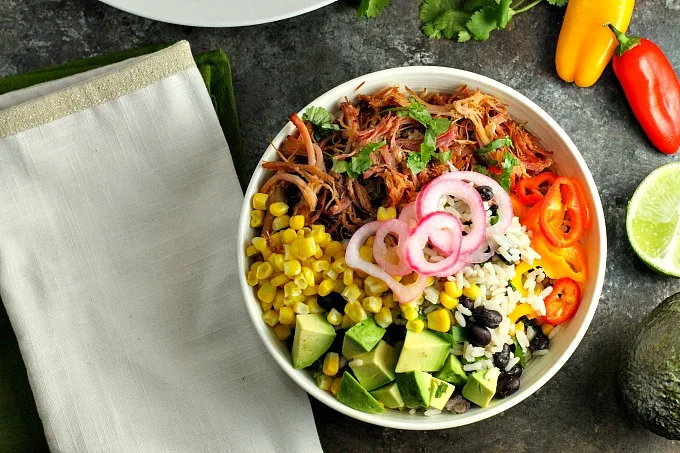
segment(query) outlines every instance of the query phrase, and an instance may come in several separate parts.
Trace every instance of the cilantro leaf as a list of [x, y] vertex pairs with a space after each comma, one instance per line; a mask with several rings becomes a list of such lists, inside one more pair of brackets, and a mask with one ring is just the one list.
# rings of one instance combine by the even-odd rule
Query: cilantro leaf
[[466, 24], [466, 28], [475, 39], [475, 40], [484, 41], [488, 40], [490, 33], [498, 28], [497, 15], [497, 10], [493, 7], [485, 7], [474, 13]]
[[409, 117], [417, 121], [426, 126], [432, 121], [432, 117], [423, 104], [412, 100], [409, 106], [401, 108], [393, 109], [398, 112], [397, 115], [402, 116]]
[[514, 146], [510, 137], [506, 136], [507, 137], [500, 138], [492, 141], [485, 146], [475, 151], [475, 153], [480, 155], [489, 153], [502, 147], [507, 146], [511, 148]]
[[526, 356], [525, 352], [523, 348], [519, 343], [515, 336], [513, 340], [515, 345], [515, 351], [514, 355], [520, 359], [519, 365], [523, 368], [525, 368], [527, 360], [526, 361]]
[[397, 111], [398, 116], [407, 116], [421, 123], [426, 129], [424, 136], [423, 142], [420, 147], [420, 154], [417, 159], [414, 153], [409, 154], [407, 158], [407, 166], [415, 175], [422, 171], [429, 162], [436, 149], [436, 138], [448, 130], [451, 124], [450, 120], [446, 118], [433, 118], [423, 104], [412, 100], [408, 107], [388, 109], [392, 111]]
[[435, 137], [440, 135], [444, 133], [448, 130], [451, 125], [451, 121], [446, 118], [431, 118], [426, 127], [432, 131]]
[[386, 145], [386, 141], [384, 140], [380, 142], [373, 142], [366, 145], [360, 150], [358, 154], [353, 157], [349, 160], [335, 160], [331, 169], [331, 171], [338, 173], [346, 173], [352, 178], [356, 179], [367, 170], [371, 167], [373, 163], [370, 157], [372, 153], [381, 147]]
[[556, 6], [561, 7], [565, 6], [568, 2], [568, 0], [547, 0], [549, 4]]
[[349, 165], [348, 161], [344, 160], [334, 160], [333, 167], [332, 165], [331, 171], [335, 172], [339, 174], [344, 173], [348, 171]]
[[489, 176], [491, 175], [487, 168], [483, 166], [479, 165], [475, 165], [473, 168], [473, 171], [484, 175]]
[[460, 41], [462, 32], [467, 34], [465, 24], [470, 18], [470, 13], [464, 11], [461, 7], [463, 3], [461, 0], [423, 0], [420, 7], [419, 17], [422, 23], [422, 30], [425, 35], [434, 39], [442, 39], [440, 38], [452, 39], [457, 36]]
[[422, 161], [420, 153], [409, 153], [407, 157], [407, 167], [412, 171], [414, 175], [416, 175], [425, 169], [425, 165]]
[[450, 151], [445, 151], [437, 154], [437, 156], [439, 160], [442, 164], [446, 164], [447, 162], [451, 160], [452, 152]]
[[379, 14], [390, 2], [390, 0], [362, 0], [357, 10], [357, 16], [359, 17], [376, 18]]
[[441, 382], [437, 387], [435, 391], [435, 398], [438, 398], [442, 396], [448, 387], [447, 383]]
[[502, 168], [502, 172], [499, 183], [506, 191], [510, 192], [510, 180], [511, 174], [515, 166], [519, 164], [518, 160], [510, 153], [506, 152], [503, 157]]
[[340, 129], [338, 124], [335, 123], [335, 117], [323, 107], [319, 107], [311, 106], [303, 113], [302, 119], [311, 123], [315, 126], [315, 132], [321, 135], [327, 135]]

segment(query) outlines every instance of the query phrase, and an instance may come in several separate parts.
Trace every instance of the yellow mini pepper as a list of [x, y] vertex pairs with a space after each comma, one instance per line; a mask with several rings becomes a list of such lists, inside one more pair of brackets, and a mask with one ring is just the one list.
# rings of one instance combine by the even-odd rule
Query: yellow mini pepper
[[630, 22], [634, 6], [634, 0], [570, 0], [567, 7], [557, 46], [556, 57], [556, 67], [559, 77], [568, 82], [573, 82], [580, 87], [588, 87], [593, 85], [599, 78], [612, 56], [617, 44], [616, 38], [604, 24], [609, 23], [613, 24], [616, 28], [625, 32]]

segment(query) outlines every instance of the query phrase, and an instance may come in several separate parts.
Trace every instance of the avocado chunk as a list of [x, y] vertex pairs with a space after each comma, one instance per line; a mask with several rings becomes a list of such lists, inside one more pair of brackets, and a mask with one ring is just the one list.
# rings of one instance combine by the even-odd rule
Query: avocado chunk
[[376, 324], [373, 318], [367, 318], [367, 319], [355, 325], [346, 331], [343, 343], [342, 352], [343, 356], [348, 359], [353, 359], [359, 355], [372, 350], [385, 334], [385, 329]]
[[382, 403], [387, 407], [393, 409], [397, 409], [403, 407], [404, 405], [397, 383], [394, 382], [370, 392], [372, 396]]
[[[469, 378], [462, 391], [462, 396], [481, 407], [486, 407], [494, 396], [496, 392], [498, 373], [493, 370], [479, 370], [473, 373]], [[486, 376], [490, 373], [488, 377]]]
[[291, 356], [294, 369], [306, 368], [311, 365], [324, 354], [331, 345], [336, 334], [335, 329], [322, 314], [308, 314], [304, 315], [297, 315], [296, 320], [296, 325]]
[[414, 371], [410, 372], [402, 373], [396, 375], [396, 382], [405, 406], [410, 408], [425, 407], [429, 407], [431, 390], [431, 375], [425, 372], [419, 371]]
[[384, 408], [367, 390], [366, 391], [352, 375], [345, 371], [343, 375], [337, 395], [337, 400], [351, 408], [365, 412], [372, 413], [381, 413], [386, 412]]
[[439, 371], [442, 367], [451, 347], [450, 343], [439, 336], [429, 331], [425, 330], [418, 333], [408, 330], [403, 345], [396, 368], [396, 373], [403, 373], [411, 371]]
[[360, 384], [368, 391], [378, 388], [394, 380], [396, 376], [394, 372], [397, 360], [396, 350], [385, 342], [381, 340], [373, 350], [357, 356], [349, 365]]
[[434, 377], [431, 380], [431, 385], [430, 408], [442, 410], [455, 390], [455, 386]]
[[463, 369], [462, 365], [457, 357], [452, 354], [449, 354], [445, 361], [443, 366], [438, 373], [434, 375], [437, 378], [453, 384], [457, 386], [464, 386], [468, 379], [466, 372]]
[[676, 293], [665, 300], [651, 312], [641, 325], [622, 357], [619, 379], [623, 400], [630, 411], [645, 427], [654, 433], [672, 440], [680, 440], [680, 293]]

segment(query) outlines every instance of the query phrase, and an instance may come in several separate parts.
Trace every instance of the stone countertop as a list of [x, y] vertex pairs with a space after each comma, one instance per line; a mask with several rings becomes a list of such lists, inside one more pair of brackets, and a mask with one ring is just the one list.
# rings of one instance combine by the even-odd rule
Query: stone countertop
[[[377, 427], [358, 422], [312, 401], [321, 442], [326, 451], [498, 451], [663, 452], [680, 451], [680, 442], [671, 442], [647, 432], [625, 412], [618, 397], [614, 378], [622, 347], [640, 319], [666, 297], [680, 290], [680, 281], [654, 274], [639, 261], [627, 242], [625, 227], [626, 204], [636, 187], [649, 172], [666, 163], [679, 160], [654, 151], [638, 125], [610, 68], [593, 88], [581, 89], [562, 82], [554, 71], [554, 52], [564, 10], [544, 4], [515, 18], [510, 30], [493, 32], [490, 41], [463, 43], [428, 39], [419, 30], [416, 0], [394, 0], [377, 20], [357, 20], [352, 2], [342, 1], [316, 11], [277, 23], [233, 29], [204, 29], [170, 25], [133, 16], [92, 0], [0, 0], [0, 77], [88, 56], [154, 43], [189, 39], [195, 52], [220, 47], [232, 58], [235, 91], [247, 156], [248, 171], [252, 171], [268, 143], [286, 122], [287, 115], [336, 85], [363, 74], [385, 68], [415, 65], [440, 65], [477, 72], [513, 87], [543, 107], [565, 130], [583, 154], [599, 188], [604, 207], [609, 245], [606, 281], [598, 310], [585, 338], [570, 360], [545, 386], [522, 403], [500, 415], [469, 426], [442, 431], [410, 432]], [[676, 69], [680, 73], [680, 0], [646, 0], [637, 3], [630, 32], [648, 37], [664, 50]]]

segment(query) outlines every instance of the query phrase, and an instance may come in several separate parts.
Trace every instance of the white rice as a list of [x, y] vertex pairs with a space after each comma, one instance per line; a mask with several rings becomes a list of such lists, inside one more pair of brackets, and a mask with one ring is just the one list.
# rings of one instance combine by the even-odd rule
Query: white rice
[[429, 409], [425, 411], [423, 415], [428, 417], [437, 415], [441, 414], [442, 411], [438, 409]]
[[520, 362], [520, 358], [518, 357], [512, 357], [505, 368], [505, 371], [510, 371], [514, 366]]

